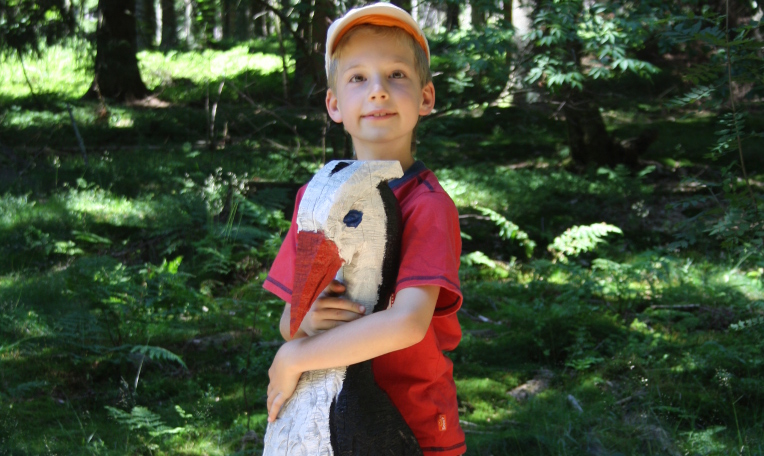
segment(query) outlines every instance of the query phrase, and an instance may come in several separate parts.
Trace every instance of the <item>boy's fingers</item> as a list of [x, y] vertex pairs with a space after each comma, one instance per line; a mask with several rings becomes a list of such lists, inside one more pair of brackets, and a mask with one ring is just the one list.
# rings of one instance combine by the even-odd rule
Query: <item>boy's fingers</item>
[[320, 299], [321, 303], [318, 311], [327, 311], [336, 312], [347, 311], [359, 314], [365, 314], [365, 307], [362, 305], [345, 299], [337, 298], [331, 298], [327, 297], [327, 298]]
[[328, 317], [335, 320], [344, 321], [351, 321], [359, 318], [363, 316], [363, 311], [360, 311], [355, 308], [348, 310], [336, 310]]
[[325, 321], [327, 325], [324, 329], [328, 329], [334, 326], [335, 322], [348, 322], [353, 321], [362, 317], [364, 313], [359, 313], [351, 311], [333, 310], [318, 316], [320, 321]]
[[276, 395], [268, 408], [269, 413], [268, 414], [268, 422], [274, 422], [278, 416], [278, 414], [284, 402], [282, 394], [278, 393], [280, 394]]
[[346, 288], [343, 283], [336, 280], [333, 280], [326, 288], [326, 293], [330, 296], [338, 296], [345, 292]]

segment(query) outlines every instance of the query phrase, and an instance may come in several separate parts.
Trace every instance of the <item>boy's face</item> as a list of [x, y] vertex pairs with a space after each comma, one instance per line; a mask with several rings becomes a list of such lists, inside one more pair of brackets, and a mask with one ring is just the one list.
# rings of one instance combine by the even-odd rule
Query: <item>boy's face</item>
[[342, 123], [353, 139], [353, 144], [359, 159], [403, 159], [403, 154], [411, 156], [411, 138], [419, 117], [430, 113], [434, 105], [434, 88], [432, 82], [422, 87], [416, 72], [413, 50], [392, 37], [381, 36], [368, 30], [359, 30], [343, 47], [338, 67], [335, 89], [328, 89], [326, 102], [328, 113], [335, 122]]

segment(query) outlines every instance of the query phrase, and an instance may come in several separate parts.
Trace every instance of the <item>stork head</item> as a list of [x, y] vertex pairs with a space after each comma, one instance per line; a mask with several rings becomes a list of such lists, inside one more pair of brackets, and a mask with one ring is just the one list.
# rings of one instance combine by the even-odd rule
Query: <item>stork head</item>
[[358, 261], [358, 252], [364, 250], [365, 256], [384, 255], [376, 246], [385, 244], [387, 227], [384, 207], [378, 188], [380, 184], [402, 176], [402, 169], [398, 161], [355, 161], [346, 160], [329, 162], [315, 175], [308, 185], [297, 212], [297, 247], [290, 320], [290, 334], [294, 335], [312, 304], [323, 290], [334, 278], [342, 264], [352, 264]]

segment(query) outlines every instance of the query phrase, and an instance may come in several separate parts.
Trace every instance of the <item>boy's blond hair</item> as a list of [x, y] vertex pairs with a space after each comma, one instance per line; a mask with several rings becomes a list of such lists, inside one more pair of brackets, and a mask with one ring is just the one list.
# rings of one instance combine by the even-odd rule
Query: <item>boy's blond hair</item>
[[415, 68], [421, 87], [432, 81], [432, 76], [427, 55], [425, 51], [415, 39], [408, 33], [400, 28], [367, 24], [363, 24], [354, 27], [348, 31], [336, 45], [332, 54], [328, 67], [327, 82], [330, 89], [336, 92], [339, 62], [342, 56], [343, 48], [355, 34], [362, 30], [369, 31], [374, 34], [381, 37], [392, 38], [400, 45], [407, 46], [412, 49], [414, 56]]

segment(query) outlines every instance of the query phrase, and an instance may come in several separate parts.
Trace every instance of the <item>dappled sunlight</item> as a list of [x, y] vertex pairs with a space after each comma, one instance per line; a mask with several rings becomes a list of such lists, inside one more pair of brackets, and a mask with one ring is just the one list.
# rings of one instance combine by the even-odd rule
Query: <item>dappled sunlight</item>
[[0, 276], [0, 303], [4, 302], [30, 309], [41, 314], [64, 309], [67, 300], [63, 294], [65, 287], [64, 277], [67, 271], [58, 271], [34, 274], [28, 273], [13, 273]]
[[20, 196], [6, 195], [0, 198], [0, 230], [9, 230], [21, 227], [31, 227], [37, 225], [48, 225], [54, 222], [67, 224], [72, 216], [87, 216], [91, 222], [122, 226], [145, 227], [150, 219], [156, 218], [162, 205], [151, 196], [135, 199], [118, 196], [106, 190], [82, 182], [82, 186], [70, 189], [46, 199], [33, 200], [27, 195]]
[[3, 322], [0, 326], [0, 331], [10, 334], [10, 340], [16, 343], [23, 340], [41, 337], [52, 334], [51, 329], [45, 321], [33, 310], [10, 303], [0, 303], [0, 311], [2, 315]]
[[497, 423], [507, 419], [512, 415], [512, 408], [510, 404], [511, 397], [507, 395], [508, 388], [506, 384], [487, 378], [458, 378], [455, 379], [460, 397], [469, 398], [467, 402], [463, 401], [462, 405], [466, 408], [467, 412], [462, 414], [462, 418], [471, 421], [480, 421], [486, 423]]
[[700, 456], [704, 456], [719, 455], [719, 456], [733, 454], [736, 450], [729, 447], [727, 443], [719, 440], [717, 434], [724, 432], [727, 428], [723, 426], [714, 426], [707, 429], [696, 431], [692, 431], [683, 433], [687, 443], [686, 446], [688, 450]]
[[[23, 128], [32, 125], [39, 125], [49, 127], [59, 126], [68, 124], [70, 120], [69, 115], [66, 111], [61, 111], [57, 112], [47, 111], [22, 110], [19, 108], [14, 109], [13, 106], [6, 114], [4, 121], [9, 127]], [[82, 117], [80, 115], [83, 110], [74, 108], [76, 118]]]
[[[198, 84], [234, 76], [247, 71], [253, 72], [253, 76], [269, 74], [281, 70], [282, 61], [280, 55], [261, 53], [250, 53], [248, 46], [236, 46], [226, 51], [208, 50], [201, 52], [172, 52], [144, 51], [138, 54], [139, 65], [143, 79], [150, 90], [173, 78], [188, 77], [194, 82]], [[89, 50], [86, 46], [78, 50], [69, 47], [58, 45], [44, 48], [38, 56], [30, 55], [23, 59], [30, 82], [36, 93], [54, 93], [69, 98], [78, 98], [84, 94], [92, 82], [92, 69], [82, 63], [88, 60]], [[30, 91], [19, 58], [14, 54], [7, 54], [2, 57], [3, 63], [0, 67], [0, 98], [12, 99], [30, 97]], [[289, 65], [293, 66], [294, 62], [290, 60]]]
[[90, 216], [95, 223], [105, 223], [117, 226], [145, 226], [147, 220], [155, 215], [155, 208], [153, 203], [149, 201], [132, 200], [122, 197], [116, 196], [105, 190], [96, 188], [79, 188], [71, 190], [62, 196], [66, 209], [71, 212]]
[[[252, 72], [253, 77], [269, 74], [281, 70], [282, 65], [281, 56], [274, 54], [266, 54], [261, 52], [251, 53], [248, 46], [240, 45], [225, 51], [220, 51], [207, 49], [201, 52], [171, 52], [143, 51], [138, 54], [139, 64], [144, 81], [149, 88], [155, 88], [176, 78], [188, 78], [196, 84], [201, 84], [226, 78], [230, 78], [245, 72]], [[290, 58], [289, 66], [295, 64]]]
[[[64, 98], [78, 98], [85, 93], [92, 81], [89, 65], [85, 63], [89, 61], [89, 46], [85, 45], [78, 49], [63, 45], [56, 45], [43, 48], [38, 56], [32, 55], [26, 55], [23, 62], [30, 82], [36, 93], [55, 94]], [[6, 53], [1, 56], [0, 73], [0, 98], [11, 99], [31, 96], [29, 86], [25, 78], [21, 62], [15, 53]]]

